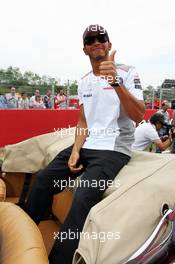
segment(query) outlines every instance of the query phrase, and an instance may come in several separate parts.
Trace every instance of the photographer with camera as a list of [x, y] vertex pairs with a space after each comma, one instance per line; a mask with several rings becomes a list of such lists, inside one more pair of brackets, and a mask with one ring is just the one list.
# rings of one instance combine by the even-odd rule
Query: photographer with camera
[[172, 140], [171, 153], [175, 153], [175, 110], [173, 111], [173, 115], [172, 124], [171, 122], [172, 126], [171, 132], [172, 134]]
[[[169, 109], [169, 104], [167, 100], [165, 100], [162, 102], [161, 109], [156, 113], [159, 113], [163, 115], [164, 116], [164, 120], [165, 126], [161, 128], [158, 132], [159, 137], [162, 139], [167, 135], [169, 135], [169, 130], [170, 120], [170, 116], [167, 110]], [[156, 149], [156, 153], [160, 153], [162, 152], [160, 148], [157, 147]]]
[[159, 137], [158, 132], [159, 130], [165, 126], [166, 127], [165, 119], [163, 115], [161, 113], [157, 113], [153, 115], [152, 115], [150, 119], [150, 122], [141, 124], [136, 128], [134, 136], [135, 136], [135, 140], [132, 146], [132, 149], [135, 150], [139, 150], [143, 151], [144, 150], [148, 150], [152, 143], [153, 143], [162, 151], [166, 150], [171, 144], [172, 142], [172, 138], [174, 138], [174, 133], [170, 132], [169, 135], [166, 135], [161, 138]]

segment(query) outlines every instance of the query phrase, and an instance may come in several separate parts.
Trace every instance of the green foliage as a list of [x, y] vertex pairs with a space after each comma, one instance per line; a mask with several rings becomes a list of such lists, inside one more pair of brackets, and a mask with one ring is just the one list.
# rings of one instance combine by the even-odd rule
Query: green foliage
[[70, 94], [73, 95], [77, 95], [77, 92], [78, 86], [76, 81], [74, 82], [70, 85]]
[[[53, 85], [56, 92], [57, 92], [62, 89], [63, 89], [66, 94], [68, 88], [66, 83], [63, 85], [58, 85], [58, 83], [56, 79], [46, 75], [41, 76], [31, 71], [27, 71], [23, 73], [22, 74], [19, 68], [10, 66], [6, 69], [0, 69], [0, 91], [2, 94], [7, 93], [9, 92], [9, 88], [12, 86], [16, 87], [16, 90], [19, 94], [23, 91], [25, 91], [30, 95], [34, 94], [34, 90], [39, 89], [41, 93], [41, 94], [45, 94], [47, 89], [52, 89]], [[72, 95], [76, 95], [77, 93], [77, 82], [73, 81], [69, 87], [70, 91], [69, 94]]]
[[[168, 100], [170, 102], [175, 96], [175, 89], [173, 87], [170, 89], [161, 88], [161, 86], [157, 86], [156, 89], [152, 86], [151, 85], [147, 86], [145, 90], [143, 90], [144, 98], [146, 100], [152, 100], [152, 98], [160, 98], [160, 96], [162, 100]], [[161, 92], [161, 96], [160, 94]]]

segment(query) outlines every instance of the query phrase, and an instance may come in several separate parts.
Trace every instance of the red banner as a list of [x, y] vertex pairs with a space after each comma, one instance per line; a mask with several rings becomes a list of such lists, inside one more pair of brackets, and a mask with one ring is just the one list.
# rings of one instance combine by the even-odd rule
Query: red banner
[[47, 133], [52, 132], [61, 128], [66, 128], [76, 126], [79, 114], [79, 110], [21, 110], [13, 110], [0, 110], [0, 119], [1, 123], [0, 134], [0, 148], [8, 144], [13, 144], [35, 136]]
[[[76, 126], [78, 119], [79, 114], [79, 110], [20, 110], [14, 110], [8, 109], [10, 110], [0, 110], [0, 119], [1, 123], [0, 134], [0, 148], [8, 144], [13, 144], [35, 136], [47, 133], [52, 132], [61, 128], [66, 128]], [[158, 110], [152, 110], [148, 109], [145, 113], [144, 120], [148, 120], [153, 113]], [[169, 110], [170, 115], [172, 119], [172, 110]]]

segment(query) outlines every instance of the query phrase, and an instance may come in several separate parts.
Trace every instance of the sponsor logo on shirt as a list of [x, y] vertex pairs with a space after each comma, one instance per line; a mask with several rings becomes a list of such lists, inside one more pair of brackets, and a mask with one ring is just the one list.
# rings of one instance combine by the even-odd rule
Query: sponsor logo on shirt
[[134, 81], [135, 84], [140, 84], [140, 79], [139, 78], [135, 78]]
[[109, 87], [105, 87], [102, 89], [107, 90], [113, 90], [113, 87], [111, 86], [107, 86]]
[[142, 90], [142, 86], [140, 85], [135, 85], [135, 89], [139, 89]]
[[87, 97], [92, 97], [92, 94], [83, 94], [83, 97], [89, 98]]
[[139, 89], [142, 90], [142, 88], [140, 80], [138, 76], [135, 76], [134, 80], [135, 88], [135, 89]]

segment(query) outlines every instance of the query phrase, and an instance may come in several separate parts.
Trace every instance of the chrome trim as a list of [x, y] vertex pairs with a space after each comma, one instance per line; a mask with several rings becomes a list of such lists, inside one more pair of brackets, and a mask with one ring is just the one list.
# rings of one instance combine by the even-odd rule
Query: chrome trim
[[136, 252], [131, 255], [127, 261], [121, 263], [126, 264], [140, 264], [145, 262], [143, 261], [148, 261], [148, 258], [150, 258], [154, 256], [154, 251], [155, 253], [164, 247], [168, 241], [169, 240], [171, 239], [172, 233], [173, 225], [171, 226], [171, 230], [167, 237], [158, 245], [154, 246], [154, 243], [159, 234], [162, 229], [164, 225], [170, 221], [172, 222], [175, 218], [175, 210], [169, 209], [165, 212], [165, 213], [156, 227], [150, 236], [144, 243]]

